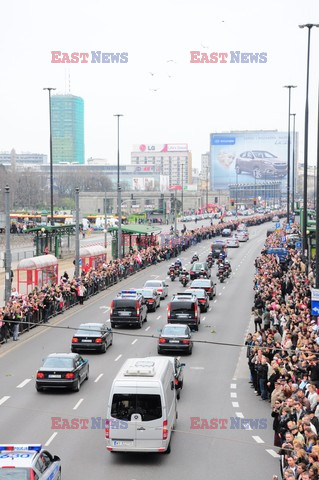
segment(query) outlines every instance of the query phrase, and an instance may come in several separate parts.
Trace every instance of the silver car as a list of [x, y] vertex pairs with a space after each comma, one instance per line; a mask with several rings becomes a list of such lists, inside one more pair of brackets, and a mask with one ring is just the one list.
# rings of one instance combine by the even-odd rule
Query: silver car
[[165, 282], [164, 280], [148, 280], [150, 281], [146, 281], [144, 285], [144, 288], [152, 288], [156, 289], [159, 294], [160, 294], [160, 298], [163, 299], [168, 296], [168, 286]]

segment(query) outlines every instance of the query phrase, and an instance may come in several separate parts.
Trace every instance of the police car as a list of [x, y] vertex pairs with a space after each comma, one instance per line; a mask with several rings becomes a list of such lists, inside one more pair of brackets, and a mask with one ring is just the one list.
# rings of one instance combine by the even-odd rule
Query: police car
[[52, 456], [48, 451], [44, 450], [40, 444], [28, 445], [21, 444], [17, 445], [0, 445], [0, 479], [17, 480], [61, 480], [61, 462], [59, 456]]
[[143, 322], [147, 322], [147, 307], [144, 300], [143, 296], [135, 290], [122, 290], [112, 302], [110, 308], [110, 317], [111, 327], [113, 328], [117, 326], [128, 325], [134, 325], [138, 327], [138, 328], [142, 328]]

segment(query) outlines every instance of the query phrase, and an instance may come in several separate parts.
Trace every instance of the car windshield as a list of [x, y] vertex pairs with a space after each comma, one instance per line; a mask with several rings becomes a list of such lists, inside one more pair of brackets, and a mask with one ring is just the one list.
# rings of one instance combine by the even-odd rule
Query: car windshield
[[64, 368], [73, 369], [73, 360], [72, 358], [64, 357], [47, 357], [44, 362], [43, 365], [44, 368]]
[[198, 280], [194, 280], [191, 284], [191, 287], [209, 287], [210, 285], [210, 281], [208, 280], [202, 279], [204, 280], [196, 279]]
[[172, 302], [171, 305], [171, 312], [176, 312], [180, 311], [181, 312], [186, 311], [190, 311], [190, 312], [195, 310], [195, 305], [194, 301], [190, 301], [184, 300], [186, 301], [180, 300], [175, 301], [177, 302]]
[[31, 472], [29, 468], [0, 468], [0, 480], [30, 480], [30, 474]]
[[79, 330], [77, 330], [75, 335], [77, 336], [82, 335], [88, 336], [89, 335], [93, 336], [101, 333], [101, 326], [97, 325], [88, 325], [90, 326], [83, 324], [85, 325], [80, 325]]
[[201, 298], [205, 297], [205, 290], [199, 289], [189, 289], [184, 293], [191, 293], [195, 295], [196, 295], [197, 298]]
[[114, 394], [112, 400], [111, 417], [122, 420], [130, 421], [132, 414], [136, 413], [141, 415], [142, 421], [151, 421], [162, 417], [162, 408], [160, 395], [142, 394]]
[[153, 290], [143, 289], [139, 291], [143, 296], [145, 298], [152, 298], [153, 296]]
[[195, 262], [194, 264], [193, 262], [192, 269], [194, 271], [200, 271], [202, 269], [206, 270], [206, 267], [207, 269], [206, 263], [201, 263]]
[[182, 327], [176, 326], [167, 326], [163, 328], [161, 335], [164, 336], [177, 336], [179, 337], [184, 336], [188, 336], [186, 328], [181, 326]]
[[157, 288], [162, 286], [162, 282], [158, 281], [147, 281], [144, 286], [145, 287], [155, 287]]

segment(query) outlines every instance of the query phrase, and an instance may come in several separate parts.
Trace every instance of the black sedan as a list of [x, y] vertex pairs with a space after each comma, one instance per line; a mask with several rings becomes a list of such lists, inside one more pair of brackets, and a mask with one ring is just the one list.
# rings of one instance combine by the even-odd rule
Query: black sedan
[[136, 289], [136, 292], [142, 295], [144, 299], [148, 311], [153, 312], [157, 311], [156, 310], [160, 305], [160, 295], [157, 291], [156, 289], [150, 288], [145, 288], [141, 289]]
[[163, 328], [159, 337], [158, 344], [158, 353], [177, 351], [185, 352], [188, 354], [192, 354], [193, 343], [191, 339], [191, 332], [190, 328], [186, 325], [180, 324], [166, 324]]
[[87, 323], [85, 324], [81, 324], [79, 328], [76, 332], [72, 339], [72, 344], [71, 348], [72, 352], [85, 351], [91, 350], [100, 352], [105, 353], [108, 347], [112, 345], [113, 339], [113, 334], [111, 329], [106, 324], [98, 323]]
[[36, 377], [36, 387], [37, 391], [41, 391], [46, 388], [60, 388], [62, 387], [71, 389], [74, 391], [79, 391], [82, 382], [89, 378], [89, 363], [87, 359], [83, 359], [79, 354], [71, 353], [54, 353], [45, 358], [41, 367], [37, 372]]
[[231, 229], [227, 228], [223, 229], [221, 233], [222, 237], [230, 237], [231, 235]]
[[209, 299], [208, 295], [205, 290], [205, 289], [196, 288], [192, 289], [193, 288], [185, 290], [185, 293], [193, 293], [197, 298], [199, 307], [201, 312], [207, 312], [209, 307]]
[[193, 280], [190, 286], [191, 289], [204, 289], [208, 295], [210, 300], [212, 300], [215, 295], [216, 297], [216, 283], [215, 283], [210, 279], [196, 279], [194, 280]]

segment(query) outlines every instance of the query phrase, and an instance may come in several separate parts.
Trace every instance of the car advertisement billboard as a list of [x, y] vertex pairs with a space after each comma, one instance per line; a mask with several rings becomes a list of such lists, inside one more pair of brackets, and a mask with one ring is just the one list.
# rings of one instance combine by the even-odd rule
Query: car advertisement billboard
[[[282, 190], [286, 189], [287, 177], [287, 133], [275, 131], [245, 131], [243, 132], [215, 133], [210, 135], [210, 149], [211, 181], [212, 189], [228, 189], [229, 184], [240, 183], [251, 183], [263, 181], [282, 180]], [[297, 157], [295, 161], [297, 165]]]

